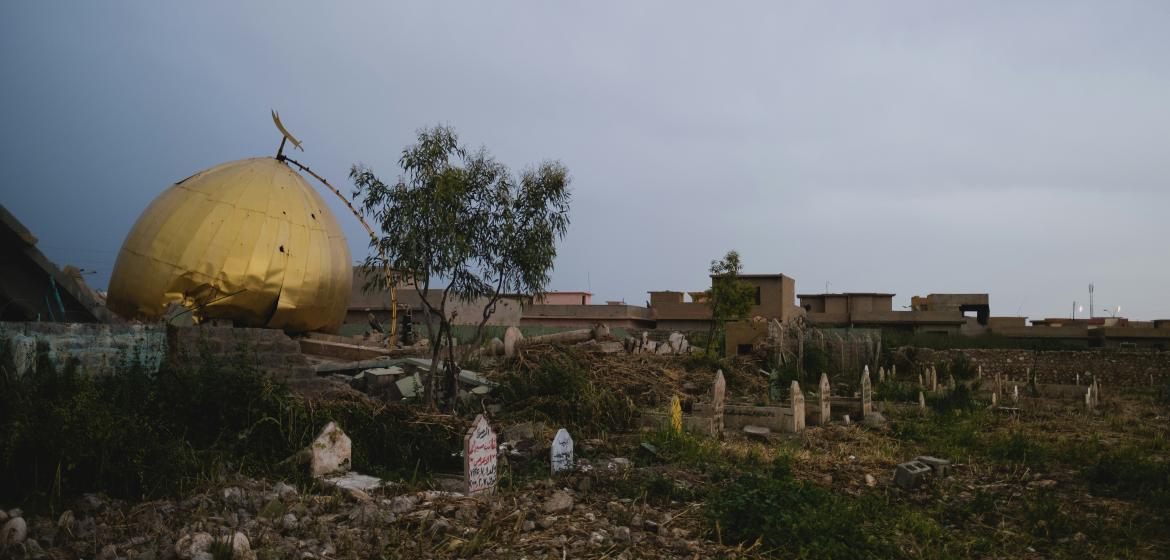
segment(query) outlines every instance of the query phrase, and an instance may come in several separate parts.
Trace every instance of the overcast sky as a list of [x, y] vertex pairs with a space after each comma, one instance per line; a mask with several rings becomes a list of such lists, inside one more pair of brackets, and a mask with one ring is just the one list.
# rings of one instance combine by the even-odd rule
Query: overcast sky
[[[341, 185], [352, 162], [363, 162], [392, 179], [400, 152], [420, 127], [449, 123], [468, 144], [485, 146], [514, 170], [545, 159], [561, 159], [573, 174], [572, 226], [560, 249], [551, 289], [594, 291], [596, 300], [621, 299], [641, 306], [649, 289], [703, 290], [709, 261], [735, 247], [750, 273], [782, 272], [797, 279], [797, 291], [876, 291], [897, 292], [896, 306], [929, 292], [989, 292], [993, 315], [1068, 316], [1074, 300], [1087, 306], [1087, 283], [1095, 282], [1097, 308], [1122, 306], [1123, 314], [1140, 320], [1170, 316], [1170, 2], [716, 2], [702, 3], [423, 2], [403, 7], [347, 2], [195, 2], [176, 7], [144, 2], [3, 2], [0, 6], [0, 201], [34, 232], [50, 259], [97, 271], [90, 283], [105, 288], [120, 243], [148, 201], [177, 180], [223, 161], [273, 154], [279, 139], [268, 114], [273, 107], [305, 146], [301, 159]], [[368, 251], [361, 226], [330, 198], [356, 256]]]

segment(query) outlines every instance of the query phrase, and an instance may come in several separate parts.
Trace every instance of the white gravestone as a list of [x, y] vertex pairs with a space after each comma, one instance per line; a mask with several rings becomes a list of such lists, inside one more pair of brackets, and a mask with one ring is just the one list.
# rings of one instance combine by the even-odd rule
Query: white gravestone
[[465, 436], [464, 451], [465, 475], [468, 495], [472, 496], [483, 493], [490, 493], [494, 491], [497, 483], [497, 456], [498, 452], [497, 435], [484, 416], [480, 414], [475, 419]]
[[312, 475], [318, 477], [338, 473], [343, 473], [349, 470], [351, 462], [351, 440], [335, 422], [329, 422], [322, 430], [310, 446], [310, 470]]
[[574, 463], [574, 442], [567, 430], [561, 427], [556, 434], [552, 442], [550, 453], [551, 472], [554, 475], [560, 472], [572, 470]]

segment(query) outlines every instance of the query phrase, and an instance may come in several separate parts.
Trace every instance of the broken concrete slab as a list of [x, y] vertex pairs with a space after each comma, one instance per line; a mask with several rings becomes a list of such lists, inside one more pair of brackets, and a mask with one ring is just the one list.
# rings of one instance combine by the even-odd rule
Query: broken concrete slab
[[340, 475], [330, 476], [325, 477], [320, 481], [325, 485], [347, 490], [359, 490], [363, 492], [369, 493], [386, 485], [387, 483], [379, 478], [351, 471]]
[[395, 384], [403, 399], [415, 398], [421, 396], [424, 388], [422, 376], [417, 373], [397, 380]]
[[771, 433], [772, 433], [770, 429], [766, 427], [749, 425], [743, 428], [743, 432], [749, 437], [763, 440], [767, 440]]

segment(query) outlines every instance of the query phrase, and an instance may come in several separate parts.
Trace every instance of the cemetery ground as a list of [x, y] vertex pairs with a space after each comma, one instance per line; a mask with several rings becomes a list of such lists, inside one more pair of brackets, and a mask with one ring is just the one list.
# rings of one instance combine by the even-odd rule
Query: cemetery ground
[[[459, 415], [430, 413], [418, 406], [370, 398], [341, 384], [309, 396], [298, 396], [240, 364], [199, 363], [189, 371], [125, 372], [95, 380], [66, 371], [33, 379], [5, 378], [0, 400], [0, 447], [5, 465], [0, 493], [3, 557], [90, 558], [523, 558], [959, 558], [1168, 557], [1170, 551], [1170, 452], [1167, 393], [1153, 388], [1112, 387], [1094, 412], [1075, 402], [1026, 397], [1010, 409], [993, 409], [975, 379], [953, 391], [928, 392], [926, 411], [919, 410], [917, 372], [874, 384], [874, 405], [883, 418], [876, 421], [809, 425], [804, 431], [751, 437], [730, 428], [719, 438], [664, 426], [640, 427], [640, 412], [665, 411], [672, 396], [681, 397], [685, 410], [707, 398], [717, 368], [725, 373], [728, 403], [760, 405], [783, 401], [788, 380], [768, 380], [755, 363], [713, 360], [697, 356], [607, 355], [557, 346], [529, 351], [483, 371], [500, 384], [489, 400], [465, 402]], [[366, 492], [324, 485], [307, 474], [296, 458], [328, 421], [336, 421], [353, 441], [352, 469], [387, 480], [386, 485]], [[468, 498], [460, 493], [463, 436], [489, 403], [500, 407], [488, 415], [501, 443], [496, 491]], [[893, 484], [894, 467], [923, 454], [951, 460], [950, 472], [909, 490]], [[550, 445], [561, 427], [573, 436], [576, 469], [550, 474]], [[833, 393], [848, 396], [857, 391], [857, 375], [833, 375]], [[817, 386], [811, 375], [801, 386]]]

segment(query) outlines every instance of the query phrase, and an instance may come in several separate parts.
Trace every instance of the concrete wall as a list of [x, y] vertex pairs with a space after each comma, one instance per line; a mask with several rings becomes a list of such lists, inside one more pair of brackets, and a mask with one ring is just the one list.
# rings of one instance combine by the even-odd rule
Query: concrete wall
[[640, 328], [654, 328], [653, 312], [648, 308], [628, 305], [531, 305], [524, 308], [520, 325], [567, 326], [589, 327], [597, 323], [604, 323], [611, 327]]
[[38, 372], [38, 360], [42, 355], [55, 368], [60, 369], [73, 362], [86, 375], [108, 375], [119, 369], [137, 366], [149, 371], [157, 371], [161, 366], [176, 367], [190, 366], [194, 361], [213, 358], [227, 365], [233, 365], [242, 361], [277, 379], [313, 378], [314, 374], [295, 342], [280, 330], [270, 329], [199, 326], [167, 328], [161, 325], [119, 324], [15, 323], [0, 323], [0, 341], [11, 349], [18, 376]]
[[1042, 383], [1074, 384], [1078, 373], [1083, 376], [1087, 370], [1108, 386], [1150, 386], [1150, 375], [1161, 382], [1170, 379], [1170, 352], [1132, 351], [1101, 349], [1078, 351], [1043, 351], [988, 349], [943, 350], [916, 349], [916, 363], [920, 366], [942, 362], [948, 363], [961, 351], [976, 365], [982, 365], [984, 377], [993, 377], [997, 372], [1011, 379], [1026, 379], [1028, 367], [1039, 376]]
[[591, 300], [592, 294], [588, 292], [549, 292], [538, 299], [536, 303], [542, 305], [591, 305]]
[[76, 363], [83, 371], [96, 375], [105, 375], [121, 368], [137, 366], [153, 372], [158, 369], [166, 354], [166, 329], [156, 325], [74, 323], [17, 322], [0, 322], [0, 343], [7, 345], [11, 352], [17, 375], [36, 373], [40, 354], [56, 369], [61, 369], [70, 363]]

